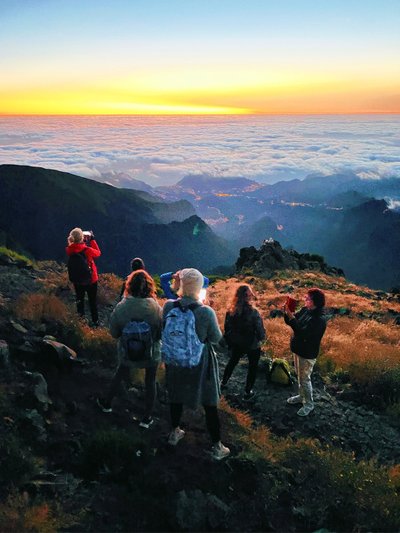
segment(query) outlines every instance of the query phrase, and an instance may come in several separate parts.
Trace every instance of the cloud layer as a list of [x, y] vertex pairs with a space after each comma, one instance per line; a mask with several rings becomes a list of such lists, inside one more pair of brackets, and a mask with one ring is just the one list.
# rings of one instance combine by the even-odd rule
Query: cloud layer
[[0, 163], [40, 166], [68, 172], [82, 176], [119, 185], [118, 173], [123, 173], [125, 187], [127, 175], [154, 186], [172, 184], [188, 174], [205, 174], [219, 176], [243, 176], [265, 183], [304, 177], [309, 174], [329, 174], [351, 170], [361, 177], [372, 179], [388, 177], [400, 177], [400, 117], [396, 115], [372, 116], [302, 116], [148, 117], [127, 116], [113, 117], [0, 117]]

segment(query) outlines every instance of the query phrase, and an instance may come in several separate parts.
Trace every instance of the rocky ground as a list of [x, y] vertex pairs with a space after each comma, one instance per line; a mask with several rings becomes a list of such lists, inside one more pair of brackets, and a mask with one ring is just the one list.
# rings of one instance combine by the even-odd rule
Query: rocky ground
[[[246, 374], [246, 363], [239, 368], [235, 378], [231, 380], [225, 393], [226, 400], [235, 407], [248, 411], [256, 424], [265, 424], [277, 436], [289, 436], [294, 439], [303, 438], [316, 438], [323, 443], [329, 443], [349, 452], [354, 452], [357, 459], [369, 459], [374, 458], [383, 463], [395, 463], [400, 462], [399, 429], [392, 425], [393, 420], [379, 412], [375, 412], [367, 406], [360, 404], [361, 398], [354, 394], [349, 394], [339, 387], [326, 387], [316, 370], [313, 375], [315, 404], [315, 410], [305, 419], [296, 415], [298, 407], [286, 404], [286, 398], [296, 393], [296, 384], [288, 387], [267, 383], [266, 374], [262, 369], [263, 361], [261, 360], [258, 380], [255, 387], [257, 394], [255, 398], [249, 402], [243, 401], [243, 386]], [[353, 397], [353, 402], [345, 397]]]
[[[3, 439], [12, 434], [19, 434], [41, 461], [39, 468], [19, 488], [28, 499], [46, 498], [63, 502], [63, 510], [76, 516], [67, 530], [74, 531], [171, 530], [258, 530], [261, 522], [265, 530], [298, 530], [300, 525], [290, 513], [260, 516], [260, 511], [249, 513], [249, 503], [256, 491], [254, 466], [241, 457], [243, 446], [232, 429], [232, 418], [226, 410], [221, 411], [223, 442], [231, 448], [231, 457], [223, 463], [214, 463], [207, 453], [210, 445], [205, 429], [203, 412], [186, 411], [183, 420], [186, 436], [175, 449], [167, 445], [169, 426], [163, 375], [160, 371], [159, 401], [156, 406], [154, 425], [148, 430], [139, 429], [138, 422], [142, 414], [144, 392], [140, 375], [134, 376], [130, 386], [123, 388], [113, 404], [113, 413], [105, 414], [98, 409], [96, 400], [108, 387], [113, 371], [110, 361], [106, 364], [82, 351], [76, 358], [57, 345], [46, 345], [46, 334], [66, 344], [69, 336], [52, 320], [36, 325], [16, 318], [9, 310], [20, 293], [33, 293], [41, 290], [41, 278], [51, 275], [51, 269], [31, 270], [13, 264], [0, 267], [0, 340], [2, 373], [0, 379], [1, 420], [0, 433]], [[362, 404], [358, 396], [349, 394], [344, 386], [327, 387], [316, 372], [314, 377], [316, 410], [306, 419], [296, 416], [297, 407], [287, 405], [286, 400], [295, 390], [296, 386], [282, 387], [267, 382], [266, 361], [261, 360], [254, 399], [246, 402], [242, 397], [247, 367], [244, 359], [236, 369], [224, 393], [226, 403], [251, 417], [253, 427], [266, 426], [276, 437], [314, 438], [354, 454], [358, 460], [375, 458], [383, 465], [400, 463], [400, 431], [385, 415]], [[103, 446], [112, 445], [113, 458], [100, 464], [95, 463], [100, 444], [90, 440], [102, 432], [104, 436]], [[57, 290], [68, 301], [73, 301], [68, 287], [59, 286]], [[111, 307], [102, 307], [102, 320], [105, 324]], [[222, 372], [228, 356], [222, 353], [219, 357]], [[112, 434], [122, 436], [119, 442], [108, 440]], [[53, 265], [53, 275], [58, 269]]]

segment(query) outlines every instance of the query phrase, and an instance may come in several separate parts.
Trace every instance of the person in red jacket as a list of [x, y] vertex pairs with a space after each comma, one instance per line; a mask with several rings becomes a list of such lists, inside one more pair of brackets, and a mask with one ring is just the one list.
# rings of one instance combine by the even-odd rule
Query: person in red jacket
[[83, 282], [72, 280], [75, 288], [77, 309], [78, 314], [83, 317], [85, 316], [84, 304], [85, 298], [87, 292], [92, 320], [94, 326], [98, 326], [97, 292], [98, 276], [96, 265], [94, 259], [100, 256], [101, 252], [94, 238], [93, 232], [85, 236], [81, 228], [74, 228], [70, 233], [68, 237], [68, 245], [66, 249], [66, 253], [70, 257], [76, 254], [80, 254], [84, 253], [89, 269], [90, 280]]

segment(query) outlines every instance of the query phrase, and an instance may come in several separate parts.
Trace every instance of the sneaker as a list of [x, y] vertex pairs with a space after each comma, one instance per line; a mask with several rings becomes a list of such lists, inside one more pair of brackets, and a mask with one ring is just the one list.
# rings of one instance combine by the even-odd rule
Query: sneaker
[[139, 426], [143, 428], [147, 429], [153, 424], [154, 420], [150, 415], [149, 417], [145, 417], [140, 421]]
[[302, 417], [308, 416], [314, 409], [314, 406], [310, 405], [304, 405], [297, 411], [297, 415], [301, 416]]
[[172, 446], [176, 446], [179, 441], [184, 437], [185, 433], [185, 431], [178, 427], [177, 427], [170, 432], [168, 439], [168, 443]]
[[256, 395], [255, 391], [251, 390], [250, 391], [245, 393], [243, 397], [243, 400], [248, 401], [254, 398]]
[[110, 404], [106, 404], [108, 403], [102, 398], [97, 398], [96, 401], [97, 404], [104, 414], [105, 413], [110, 413], [112, 412], [112, 408]]
[[221, 460], [227, 457], [230, 453], [230, 449], [222, 444], [220, 440], [219, 442], [212, 446], [211, 451], [211, 455], [213, 459], [217, 460]]
[[302, 402], [302, 400], [300, 396], [298, 395], [290, 397], [287, 399], [287, 403], [291, 405], [297, 404], [301, 404]]

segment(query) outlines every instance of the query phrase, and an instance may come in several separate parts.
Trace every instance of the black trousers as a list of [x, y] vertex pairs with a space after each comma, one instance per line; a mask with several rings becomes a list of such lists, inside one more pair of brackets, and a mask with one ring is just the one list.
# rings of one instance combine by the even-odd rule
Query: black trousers
[[80, 316], [85, 316], [85, 292], [88, 296], [90, 310], [93, 323], [94, 322], [98, 322], [97, 297], [97, 282], [87, 285], [79, 285], [75, 284], [74, 286], [76, 294], [76, 299], [77, 311]]
[[[156, 374], [158, 365], [145, 368], [145, 411], [144, 416], [146, 417], [152, 414], [154, 407], [156, 395]], [[129, 383], [130, 377], [130, 367], [121, 363], [112, 380], [108, 395], [106, 399], [106, 404], [111, 405], [112, 400], [116, 395], [122, 381]]]
[[[220, 423], [218, 413], [217, 406], [208, 406], [204, 405], [207, 429], [208, 429], [212, 442], [216, 443], [220, 441]], [[170, 406], [171, 424], [174, 429], [179, 426], [183, 410], [183, 404], [179, 403], [171, 403]]]
[[242, 356], [247, 354], [248, 359], [249, 363], [245, 389], [246, 393], [250, 392], [250, 391], [254, 385], [256, 379], [259, 360], [261, 355], [261, 349], [259, 348], [252, 350], [247, 350], [247, 351], [242, 348], [235, 346], [231, 347], [231, 355], [224, 372], [222, 383], [226, 384], [231, 376], [234, 369], [237, 365], [239, 361]]

